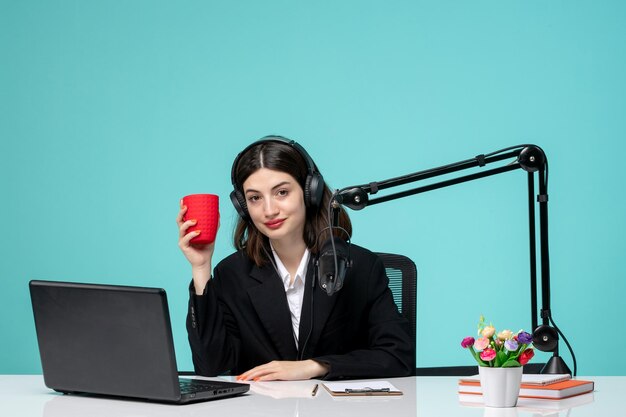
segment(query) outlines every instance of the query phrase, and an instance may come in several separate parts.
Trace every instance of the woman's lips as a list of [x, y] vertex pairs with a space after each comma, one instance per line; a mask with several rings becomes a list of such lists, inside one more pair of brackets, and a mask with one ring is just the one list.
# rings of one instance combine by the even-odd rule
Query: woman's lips
[[277, 220], [274, 220], [267, 222], [264, 223], [266, 227], [270, 228], [271, 229], [276, 229], [280, 227], [283, 224], [284, 220], [285, 219], [281, 219]]

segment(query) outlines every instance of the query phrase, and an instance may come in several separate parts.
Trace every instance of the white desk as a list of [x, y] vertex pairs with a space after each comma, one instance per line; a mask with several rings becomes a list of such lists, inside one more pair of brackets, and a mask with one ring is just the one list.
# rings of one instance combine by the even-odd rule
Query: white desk
[[250, 393], [243, 396], [181, 406], [124, 400], [59, 394], [46, 388], [40, 375], [0, 375], [0, 416], [47, 417], [166, 417], [175, 416], [188, 417], [201, 416], [252, 417], [261, 416], [284, 417], [347, 417], [454, 416], [496, 417], [555, 416], [585, 417], [618, 416], [624, 415], [624, 399], [626, 391], [626, 377], [589, 377], [581, 378], [595, 381], [595, 393], [586, 394], [587, 404], [559, 411], [557, 402], [535, 400], [531, 403], [520, 401], [518, 407], [510, 409], [494, 409], [460, 404], [457, 395], [457, 378], [443, 377], [394, 378], [388, 380], [404, 392], [404, 396], [390, 397], [332, 397], [321, 385], [316, 396], [311, 397], [311, 390], [317, 381], [275, 382], [252, 383]]

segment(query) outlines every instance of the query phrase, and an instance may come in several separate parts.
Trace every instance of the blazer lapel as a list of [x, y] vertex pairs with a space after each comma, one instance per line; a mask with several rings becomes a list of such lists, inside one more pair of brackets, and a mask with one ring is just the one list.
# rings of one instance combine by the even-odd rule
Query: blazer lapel
[[[323, 329], [332, 311], [338, 296], [337, 292], [332, 296], [328, 296], [325, 290], [320, 287], [317, 281], [317, 269], [314, 257], [312, 254], [312, 261], [307, 270], [306, 286], [302, 308], [299, 332], [299, 358], [310, 358], [321, 335]], [[313, 295], [313, 309], [311, 309], [311, 298]], [[313, 327], [311, 330], [311, 321], [313, 321]], [[311, 312], [313, 315], [313, 320], [311, 320]]]
[[297, 352], [293, 334], [293, 328], [291, 320], [291, 314], [289, 309], [283, 284], [276, 272], [271, 268], [259, 268], [255, 266], [249, 275], [260, 283], [257, 286], [250, 287], [247, 291], [251, 301], [258, 315], [277, 350], [282, 360], [295, 360], [297, 356]]

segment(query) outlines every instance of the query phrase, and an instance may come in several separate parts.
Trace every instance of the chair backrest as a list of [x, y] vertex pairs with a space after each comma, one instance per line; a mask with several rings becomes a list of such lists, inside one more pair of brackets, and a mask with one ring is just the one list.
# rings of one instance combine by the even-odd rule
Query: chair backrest
[[412, 339], [416, 344], [416, 327], [417, 313], [416, 309], [417, 287], [417, 271], [415, 263], [409, 258], [402, 255], [376, 252], [376, 253], [383, 262], [389, 282], [389, 286], [392, 292], [394, 300], [401, 314], [409, 321]]
[[[417, 313], [416, 309], [417, 295], [417, 269], [415, 263], [408, 257], [401, 255], [377, 252], [376, 253], [383, 262], [389, 282], [389, 286], [393, 295], [394, 300], [400, 312], [409, 322], [413, 340], [417, 343], [416, 334], [416, 327]], [[417, 367], [414, 375], [421, 376], [469, 376], [477, 374], [478, 370], [476, 365], [472, 366], [452, 366], [430, 367]], [[523, 372], [539, 374], [545, 363], [532, 363], [524, 366]]]

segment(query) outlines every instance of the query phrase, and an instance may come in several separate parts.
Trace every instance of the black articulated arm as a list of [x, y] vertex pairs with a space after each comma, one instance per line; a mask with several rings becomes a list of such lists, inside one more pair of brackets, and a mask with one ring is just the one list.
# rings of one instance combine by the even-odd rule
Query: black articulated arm
[[[355, 210], [360, 210], [369, 206], [410, 196], [519, 169], [528, 173], [528, 196], [530, 252], [531, 321], [533, 332], [533, 344], [540, 350], [555, 352], [542, 373], [572, 373], [558, 354], [558, 334], [563, 337], [572, 355], [576, 375], [576, 363], [573, 351], [564, 336], [552, 321], [550, 306], [550, 275], [548, 241], [548, 213], [547, 209], [548, 197], [548, 163], [545, 153], [539, 146], [528, 144], [515, 146], [486, 154], [481, 154], [473, 158], [381, 181], [371, 182], [367, 184], [345, 187], [334, 192], [331, 206], [333, 223], [336, 227], [340, 205]], [[454, 173], [477, 167], [477, 172], [374, 198], [369, 198], [382, 190]], [[538, 325], [537, 314], [537, 278], [535, 201], [539, 206], [539, 218], [542, 306], [539, 313], [543, 324]], [[535, 173], [539, 183], [539, 193], [535, 197]], [[481, 169], [499, 162], [501, 165], [481, 171]]]

